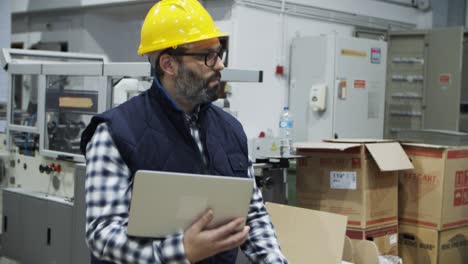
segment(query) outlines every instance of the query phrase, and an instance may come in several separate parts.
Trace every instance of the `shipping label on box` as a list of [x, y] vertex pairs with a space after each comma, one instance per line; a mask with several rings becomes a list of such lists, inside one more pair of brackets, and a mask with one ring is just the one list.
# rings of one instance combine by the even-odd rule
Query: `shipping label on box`
[[357, 172], [353, 171], [331, 171], [330, 174], [330, 189], [341, 189], [356, 190], [357, 176]]
[[405, 144], [404, 147], [407, 154], [412, 160], [414, 166], [414, 170], [406, 171], [400, 173], [399, 182], [399, 216], [401, 222], [424, 226], [428, 228], [443, 229], [451, 228], [468, 224], [468, 202], [466, 202], [468, 193], [467, 175], [468, 169], [468, 149], [452, 149], [448, 147], [434, 145], [412, 144]]

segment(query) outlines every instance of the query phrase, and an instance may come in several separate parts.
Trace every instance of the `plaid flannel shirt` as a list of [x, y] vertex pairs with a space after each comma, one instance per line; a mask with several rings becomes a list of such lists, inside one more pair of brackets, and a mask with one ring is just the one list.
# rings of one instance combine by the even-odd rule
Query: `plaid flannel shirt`
[[[140, 238], [128, 236], [127, 231], [129, 208], [132, 192], [131, 184], [132, 178], [129, 170], [116, 147], [108, 130], [107, 125], [103, 123], [98, 126], [92, 139], [88, 144], [86, 150], [87, 173], [86, 182], [86, 239], [91, 252], [102, 259], [118, 263], [189, 263], [185, 256], [183, 241], [184, 236], [182, 232], [169, 235], [162, 239]], [[269, 263], [273, 264], [288, 263], [286, 259], [281, 252], [272, 223], [265, 209], [261, 193], [255, 184], [246, 224], [250, 226], [249, 238], [241, 247], [244, 253], [255, 263]], [[204, 151], [201, 147], [197, 126], [189, 125], [192, 134], [203, 156]], [[253, 169], [250, 165], [249, 176], [253, 177]]]

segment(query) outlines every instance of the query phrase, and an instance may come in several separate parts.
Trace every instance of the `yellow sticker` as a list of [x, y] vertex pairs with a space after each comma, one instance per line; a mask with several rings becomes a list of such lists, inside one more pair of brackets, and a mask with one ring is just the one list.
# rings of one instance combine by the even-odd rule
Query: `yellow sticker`
[[271, 151], [276, 151], [277, 149], [277, 147], [275, 143], [273, 143], [271, 147]]
[[347, 56], [366, 57], [367, 57], [367, 52], [363, 51], [347, 49], [342, 49], [341, 52], [342, 55]]
[[90, 108], [93, 106], [93, 102], [91, 98], [70, 97], [60, 97], [59, 100], [59, 107], [64, 107], [83, 108]]

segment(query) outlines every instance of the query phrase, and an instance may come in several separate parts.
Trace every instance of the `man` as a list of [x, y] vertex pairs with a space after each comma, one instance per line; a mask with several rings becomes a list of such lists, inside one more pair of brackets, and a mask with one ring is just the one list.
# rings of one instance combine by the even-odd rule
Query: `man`
[[140, 169], [230, 176], [235, 177], [250, 177], [246, 136], [239, 121], [210, 103], [217, 99], [220, 83], [220, 71], [224, 69], [222, 58], [225, 52], [218, 39], [224, 37], [201, 4], [195, 0], [163, 0], [154, 5], [147, 15], [142, 27], [139, 55], [146, 54], [155, 70], [154, 82], [149, 90], [115, 108], [94, 117], [82, 136], [81, 148], [87, 159], [86, 198], [86, 238], [92, 253], [93, 263], [235, 263], [239, 245], [250, 259], [256, 263], [288, 263], [280, 250], [273, 227], [264, 206], [261, 194], [255, 186], [245, 227], [239, 229], [245, 219], [238, 218], [216, 229], [206, 229], [215, 212], [208, 210], [191, 226], [182, 232], [169, 235], [163, 239], [139, 238], [126, 235], [134, 172]]

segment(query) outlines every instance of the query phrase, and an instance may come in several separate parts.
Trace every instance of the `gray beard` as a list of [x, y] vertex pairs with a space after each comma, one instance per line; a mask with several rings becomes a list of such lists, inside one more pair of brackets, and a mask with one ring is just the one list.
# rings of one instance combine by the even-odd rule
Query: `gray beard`
[[200, 104], [212, 102], [218, 99], [220, 90], [220, 86], [219, 82], [216, 86], [209, 88], [208, 85], [211, 81], [219, 77], [220, 73], [218, 72], [214, 73], [213, 75], [206, 79], [204, 79], [195, 72], [189, 69], [182, 64], [180, 64], [179, 73], [175, 80], [175, 97], [188, 103], [192, 104], [195, 106]]

